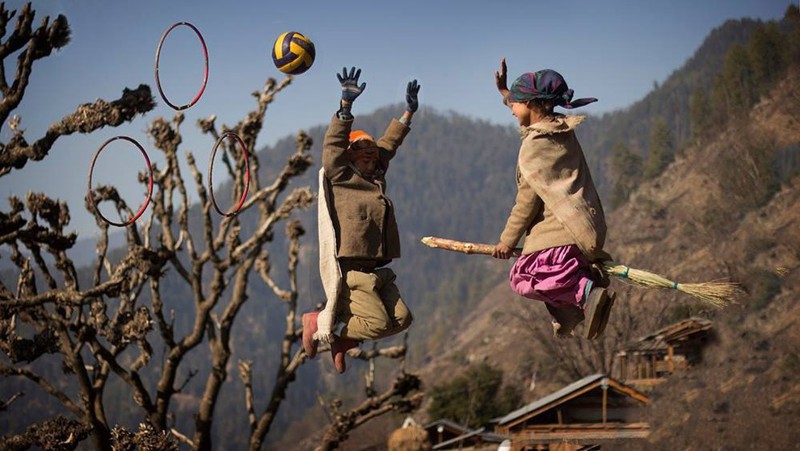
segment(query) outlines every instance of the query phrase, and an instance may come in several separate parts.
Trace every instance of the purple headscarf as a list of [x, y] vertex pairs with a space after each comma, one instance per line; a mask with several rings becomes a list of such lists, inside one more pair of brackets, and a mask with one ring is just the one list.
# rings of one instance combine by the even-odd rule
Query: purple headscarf
[[533, 73], [529, 72], [521, 75], [513, 82], [507, 100], [509, 102], [518, 102], [523, 103], [532, 100], [551, 100], [555, 101], [555, 105], [570, 109], [583, 106], [599, 100], [595, 98], [583, 98], [572, 101], [574, 91], [568, 88], [567, 84], [562, 75], [555, 71], [550, 69], [545, 69]]

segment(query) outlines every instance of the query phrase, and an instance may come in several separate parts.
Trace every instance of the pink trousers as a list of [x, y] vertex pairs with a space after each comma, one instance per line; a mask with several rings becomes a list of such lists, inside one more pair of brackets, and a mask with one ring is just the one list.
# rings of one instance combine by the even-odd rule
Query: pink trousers
[[580, 308], [586, 286], [590, 280], [590, 266], [588, 260], [576, 245], [569, 245], [558, 247], [550, 248], [524, 255], [517, 260], [510, 272], [509, 279], [512, 290], [516, 293], [524, 297], [541, 301], [557, 306], [576, 306]]

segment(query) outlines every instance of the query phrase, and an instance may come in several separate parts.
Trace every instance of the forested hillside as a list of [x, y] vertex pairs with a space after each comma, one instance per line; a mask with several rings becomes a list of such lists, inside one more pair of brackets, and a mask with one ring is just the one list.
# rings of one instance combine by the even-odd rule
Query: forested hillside
[[761, 40], [757, 43], [748, 40], [755, 29], [762, 35], [773, 32], [755, 20], [743, 19], [728, 21], [712, 31], [690, 59], [682, 67], [678, 68], [660, 85], [654, 84], [653, 90], [641, 100], [625, 109], [604, 114], [589, 121], [580, 130], [580, 136], [597, 184], [602, 196], [610, 202], [615, 180], [621, 171], [612, 167], [611, 157], [615, 149], [622, 146], [642, 159], [646, 159], [650, 153], [652, 129], [657, 125], [665, 128], [669, 131], [672, 147], [686, 144], [704, 125], [696, 116], [719, 108], [723, 100], [717, 99], [712, 102], [715, 90], [725, 76], [721, 72], [728, 50], [733, 47], [750, 47], [752, 53], [765, 53], [755, 47], [768, 44], [769, 40]]

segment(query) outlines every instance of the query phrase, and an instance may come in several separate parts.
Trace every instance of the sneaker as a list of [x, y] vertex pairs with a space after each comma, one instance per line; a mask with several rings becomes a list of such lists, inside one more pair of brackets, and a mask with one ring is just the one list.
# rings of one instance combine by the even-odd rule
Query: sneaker
[[312, 312], [310, 313], [306, 313], [302, 315], [302, 343], [304, 351], [309, 358], [313, 358], [316, 356], [318, 343], [312, 336], [318, 331], [317, 322], [317, 317], [320, 312]]
[[568, 338], [574, 336], [574, 328], [584, 320], [584, 313], [582, 309], [576, 307], [566, 306], [557, 306], [546, 303], [546, 306], [553, 319], [552, 323], [554, 336], [560, 338]]
[[341, 374], [346, 371], [345, 355], [348, 350], [358, 346], [360, 342], [349, 338], [336, 336], [331, 344], [331, 353], [335, 368]]
[[592, 288], [586, 301], [583, 308], [585, 316], [587, 322], [585, 326], [585, 337], [589, 339], [597, 339], [605, 329], [614, 300], [609, 295], [609, 290], [601, 287]]

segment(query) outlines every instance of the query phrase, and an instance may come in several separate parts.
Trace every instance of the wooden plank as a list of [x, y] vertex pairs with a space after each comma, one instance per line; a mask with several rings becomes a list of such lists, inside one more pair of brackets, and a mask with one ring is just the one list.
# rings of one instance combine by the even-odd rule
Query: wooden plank
[[651, 354], [651, 375], [654, 379], [655, 378], [657, 377], [656, 364], [656, 354], [654, 353], [655, 354]]
[[614, 388], [614, 389], [640, 401], [645, 404], [649, 404], [650, 400], [648, 396], [636, 390], [629, 387], [623, 385], [612, 379], [609, 379], [609, 386]]
[[611, 429], [626, 430], [649, 429], [649, 422], [632, 422], [628, 423], [610, 422], [607, 427], [600, 423], [589, 423], [573, 424], [569, 423], [559, 426], [555, 425], [543, 426], [531, 426], [525, 430], [527, 431], [536, 431], [540, 430], [553, 431], [578, 431], [582, 430], [591, 431], [595, 430], [600, 431], [607, 429]]
[[670, 345], [667, 350], [667, 359], [670, 373], [674, 373], [675, 369], [674, 364], [674, 349], [672, 345]]
[[604, 426], [607, 424], [607, 412], [608, 390], [608, 386], [604, 386], [603, 388], [602, 386], [603, 391], [602, 406], [602, 422]]
[[551, 440], [556, 440], [560, 442], [566, 440], [591, 440], [614, 439], [637, 438], [645, 438], [649, 436], [649, 429], [641, 429], [637, 430], [629, 429], [600, 429], [602, 430], [582, 431], [568, 431], [548, 432], [532, 434], [525, 433], [513, 434], [511, 438], [512, 442], [517, 444], [539, 442]]

